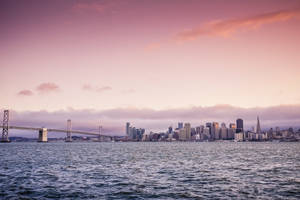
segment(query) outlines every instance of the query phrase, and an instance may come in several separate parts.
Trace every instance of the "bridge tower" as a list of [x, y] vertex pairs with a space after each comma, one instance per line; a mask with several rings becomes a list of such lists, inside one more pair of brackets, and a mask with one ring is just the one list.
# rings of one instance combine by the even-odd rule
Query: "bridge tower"
[[9, 120], [9, 110], [4, 110], [3, 122], [2, 137], [1, 142], [10, 142], [8, 136], [8, 132], [9, 128], [8, 124]]
[[71, 131], [72, 133], [72, 126], [71, 121], [69, 118], [67, 121], [67, 136], [65, 141], [68, 142], [72, 142]]

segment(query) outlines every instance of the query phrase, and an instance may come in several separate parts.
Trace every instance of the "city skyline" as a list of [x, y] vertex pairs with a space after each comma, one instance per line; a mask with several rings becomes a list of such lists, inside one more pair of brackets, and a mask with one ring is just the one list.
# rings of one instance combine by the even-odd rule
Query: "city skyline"
[[264, 142], [269, 141], [280, 142], [295, 142], [300, 141], [300, 129], [296, 130], [292, 127], [287, 128], [289, 129], [283, 129], [277, 126], [274, 129], [273, 127], [267, 130], [264, 130], [261, 128], [259, 116], [257, 116], [257, 121], [256, 126], [251, 128], [251, 130], [246, 129], [243, 124], [243, 119], [240, 118], [236, 119], [236, 123], [229, 123], [229, 126], [226, 126], [226, 123], [222, 122], [220, 127], [219, 122], [206, 122], [205, 125], [199, 125], [193, 126], [188, 122], [179, 122], [177, 127], [170, 126], [164, 131], [158, 132], [148, 131], [148, 133], [142, 128], [137, 128], [133, 126], [130, 126], [130, 122], [126, 122], [125, 137], [121, 139], [121, 141], [130, 142], [178, 142], [176, 141], [185, 142], [204, 142], [221, 141], [250, 142]]
[[188, 121], [195, 123], [214, 120], [227, 123], [239, 117], [248, 121], [252, 127], [258, 114], [263, 119], [265, 127], [280, 126], [300, 126], [300, 84], [299, 77], [300, 73], [298, 53], [300, 49], [300, 4], [298, 0], [246, 1], [229, 0], [225, 5], [222, 1], [168, 0], [158, 2], [129, 0], [48, 1], [0, 1], [0, 7], [2, 30], [0, 34], [0, 71], [1, 75], [0, 88], [2, 95], [0, 101], [1, 110], [8, 109], [15, 113], [12, 119], [19, 123], [32, 125], [39, 124], [62, 126], [67, 118], [72, 118], [79, 123], [95, 126], [101, 122], [105, 131], [122, 133], [122, 124], [128, 121], [133, 121], [140, 127], [161, 129], [177, 121]]
[[[73, 121], [75, 125], [73, 130], [82, 130], [95, 132], [99, 132], [99, 126], [103, 130], [102, 134], [109, 135], [118, 135], [120, 136], [128, 134], [128, 128], [133, 128], [139, 131], [139, 130], [143, 129], [143, 133], [156, 132], [164, 132], [168, 123], [169, 129], [178, 126], [178, 128], [184, 128], [188, 122], [189, 126], [195, 127], [204, 125], [207, 127], [217, 128], [219, 131], [223, 128], [234, 128], [237, 133], [258, 130], [258, 134], [272, 128], [279, 128], [283, 130], [290, 128], [299, 129], [300, 127], [297, 121], [293, 126], [290, 119], [285, 121], [288, 124], [282, 124], [275, 120], [276, 116], [272, 119], [264, 119], [262, 128], [260, 124], [259, 116], [252, 118], [246, 117], [246, 120], [239, 118], [235, 121], [231, 115], [222, 115], [223, 119], [217, 118], [209, 118], [198, 117], [202, 114], [200, 112], [193, 116], [194, 118], [185, 118], [181, 116], [186, 116], [186, 113], [173, 113], [173, 119], [161, 112], [153, 113], [149, 113], [139, 116], [135, 113], [128, 118], [128, 111], [124, 113], [127, 117], [120, 115], [117, 121], [115, 119], [114, 123], [106, 123], [109, 122], [104, 120], [99, 121], [99, 117], [108, 118], [114, 119], [119, 112], [105, 113], [94, 112], [86, 110], [83, 112], [74, 112], [71, 116], [68, 112], [50, 113], [44, 111], [42, 117], [39, 112], [37, 113], [32, 113], [28, 112], [18, 113], [14, 111], [10, 111], [9, 125], [31, 127], [38, 128], [47, 127], [63, 129], [66, 129], [65, 124], [66, 117], [72, 116]], [[35, 135], [30, 131], [12, 131], [12, 136], [20, 135], [29, 136]], [[136, 128], [136, 126], [131, 126], [128, 121], [125, 130], [122, 124], [127, 119], [131, 119], [131, 122], [142, 128]], [[59, 137], [61, 133], [55, 134], [51, 133], [52, 137]], [[282, 116], [286, 114], [281, 109], [280, 113]], [[217, 112], [222, 113], [223, 109], [218, 109]], [[273, 115], [275, 110], [271, 110]], [[66, 121], [69, 123], [70, 118]], [[298, 113], [296, 109], [294, 113]], [[286, 116], [287, 120], [290, 116]], [[209, 112], [210, 116], [213, 113]], [[184, 119], [183, 121], [178, 120], [180, 119]], [[159, 119], [162, 117], [163, 120]]]

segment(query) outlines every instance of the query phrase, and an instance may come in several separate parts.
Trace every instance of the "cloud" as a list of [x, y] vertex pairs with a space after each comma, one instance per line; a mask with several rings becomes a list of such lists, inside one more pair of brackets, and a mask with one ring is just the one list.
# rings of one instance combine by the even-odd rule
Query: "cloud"
[[289, 10], [282, 10], [280, 11], [267, 13], [259, 15], [242, 18], [231, 19], [227, 20], [223, 20], [211, 21], [207, 23], [200, 27], [198, 27], [178, 33], [175, 37], [176, 41], [181, 41], [194, 40], [201, 36], [207, 35], [210, 36], [215, 36], [228, 37], [238, 32], [251, 30], [256, 29], [266, 24], [269, 24], [277, 22], [281, 22], [300, 17], [300, 8]]
[[54, 83], [49, 82], [47, 83], [43, 83], [37, 86], [36, 89], [40, 94], [44, 94], [48, 93], [55, 92], [59, 91], [59, 87], [58, 85]]
[[82, 89], [86, 91], [92, 91], [100, 93], [107, 91], [112, 90], [112, 87], [108, 86], [99, 87], [95, 86], [92, 86], [88, 84], [84, 84], [86, 85], [83, 85]]
[[227, 124], [234, 122], [238, 118], [243, 118], [245, 127], [248, 128], [256, 124], [256, 117], [259, 116], [261, 121], [261, 125], [263, 129], [278, 126], [283, 128], [292, 127], [300, 128], [300, 104], [295, 105], [283, 105], [268, 107], [242, 108], [228, 105], [219, 105], [208, 107], [195, 107], [160, 110], [149, 109], [127, 108], [118, 108], [100, 111], [90, 109], [80, 110], [72, 109], [55, 111], [55, 112], [40, 111], [32, 112], [31, 111], [23, 112], [11, 111], [10, 124], [13, 125], [55, 128], [66, 128], [66, 119], [71, 119], [74, 131], [75, 130], [97, 131], [97, 127], [101, 124], [103, 127], [103, 133], [113, 135], [124, 135], [126, 122], [130, 122], [133, 126], [146, 128], [146, 132], [153, 131], [165, 131], [170, 124], [176, 127], [178, 121], [189, 122], [191, 123], [193, 127], [203, 125], [207, 122], [224, 122]]
[[32, 96], [33, 94], [34, 93], [30, 90], [22, 90], [17, 93], [17, 94], [21, 96]]

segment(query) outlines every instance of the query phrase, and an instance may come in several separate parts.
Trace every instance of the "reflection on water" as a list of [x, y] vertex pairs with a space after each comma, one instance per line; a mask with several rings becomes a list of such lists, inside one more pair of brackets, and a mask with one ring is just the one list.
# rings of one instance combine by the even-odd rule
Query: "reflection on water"
[[189, 199], [205, 198], [238, 199], [258, 198], [265, 199], [300, 199], [300, 143], [228, 143], [45, 143], [20, 143], [0, 144], [0, 199], [14, 199], [22, 198], [51, 199], [55, 198], [74, 199], [92, 198], [99, 199]]

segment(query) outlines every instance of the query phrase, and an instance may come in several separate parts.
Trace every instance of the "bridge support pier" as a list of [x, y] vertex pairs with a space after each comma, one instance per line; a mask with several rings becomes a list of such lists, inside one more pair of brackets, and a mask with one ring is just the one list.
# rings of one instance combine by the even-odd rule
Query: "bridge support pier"
[[48, 141], [47, 134], [48, 133], [47, 128], [43, 128], [39, 130], [38, 141], [39, 142], [47, 142]]

